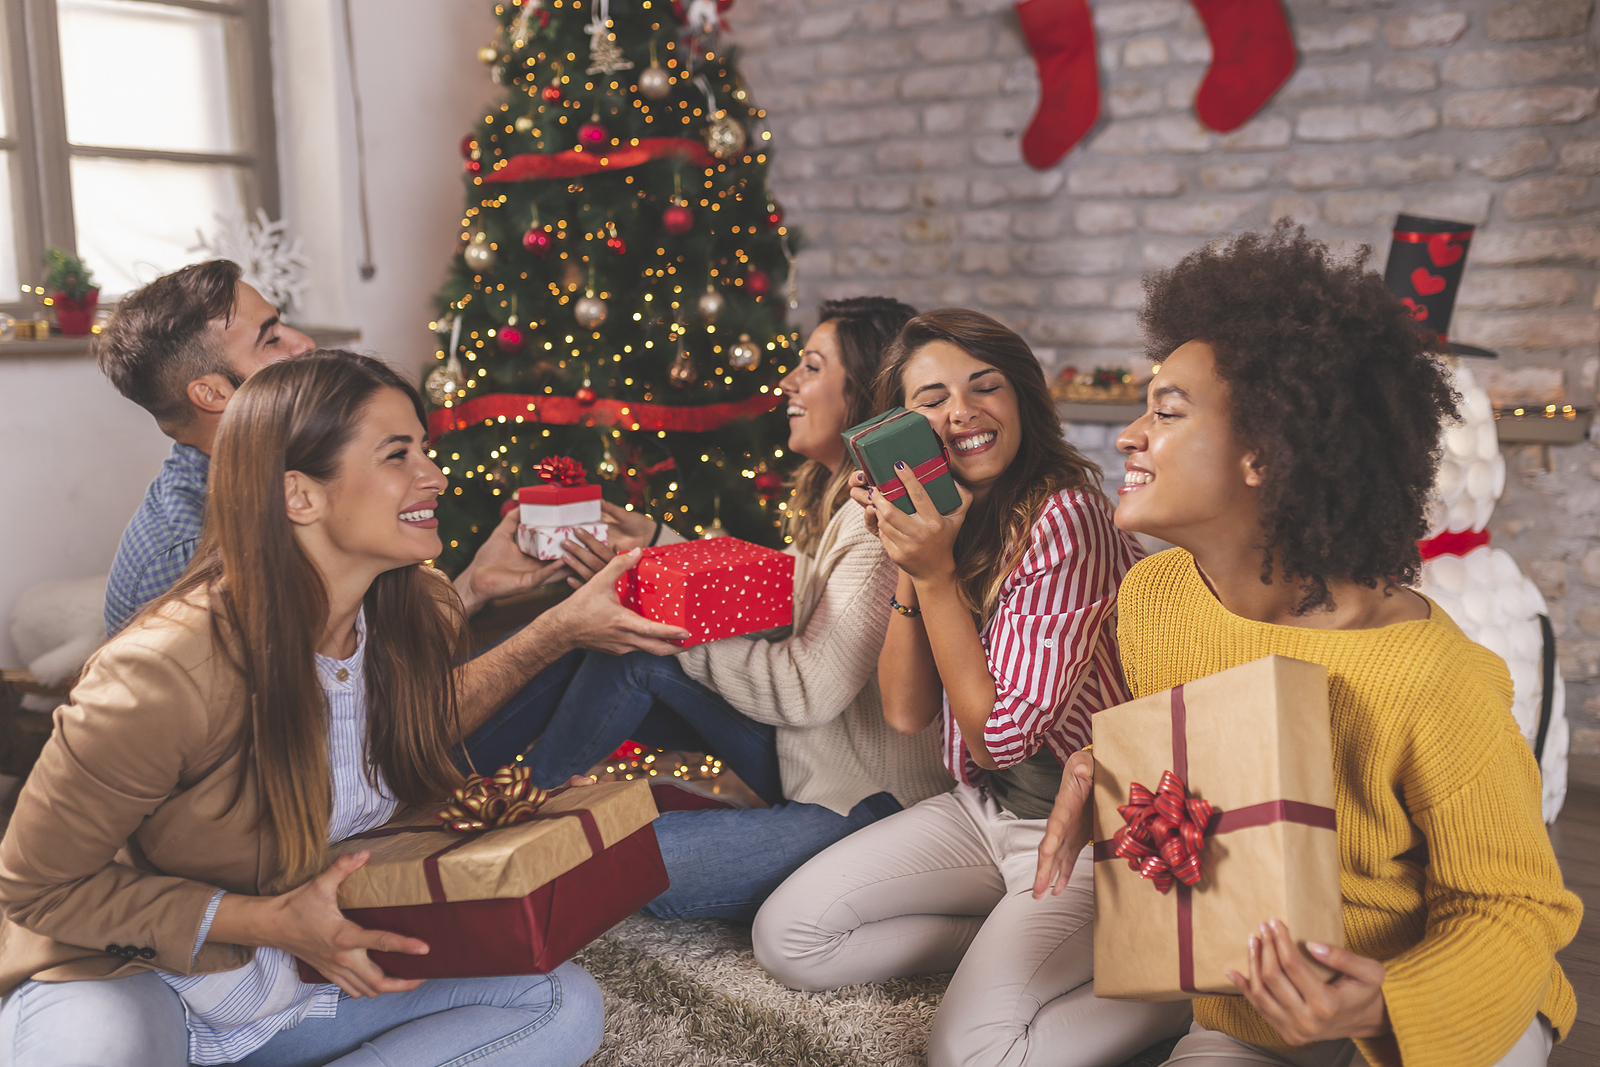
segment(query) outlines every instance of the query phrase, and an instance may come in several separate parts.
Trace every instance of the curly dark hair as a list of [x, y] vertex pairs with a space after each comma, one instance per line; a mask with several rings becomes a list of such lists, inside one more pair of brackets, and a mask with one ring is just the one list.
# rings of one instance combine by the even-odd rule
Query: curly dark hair
[[1264, 460], [1265, 480], [1260, 493], [1264, 583], [1271, 583], [1275, 565], [1302, 590], [1296, 614], [1332, 608], [1328, 580], [1357, 582], [1369, 588], [1416, 582], [1420, 564], [1416, 541], [1426, 534], [1425, 510], [1438, 465], [1441, 425], [1456, 418], [1458, 401], [1445, 366], [1432, 352], [1439, 342], [1419, 331], [1406, 309], [1367, 266], [1370, 247], [1342, 260], [1284, 219], [1268, 234], [1244, 234], [1219, 247], [1205, 247], [1145, 281], [1147, 300], [1140, 319], [1156, 362], [1187, 341], [1202, 340], [1214, 350], [1216, 371], [1230, 389], [1233, 427]]

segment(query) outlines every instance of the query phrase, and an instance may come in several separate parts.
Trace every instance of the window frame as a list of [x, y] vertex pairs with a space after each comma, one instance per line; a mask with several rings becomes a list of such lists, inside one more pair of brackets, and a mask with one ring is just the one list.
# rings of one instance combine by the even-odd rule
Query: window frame
[[[241, 199], [249, 215], [262, 208], [274, 220], [282, 215], [267, 0], [129, 0], [125, 2], [195, 10], [232, 19], [225, 36], [230, 96], [241, 148], [234, 153], [204, 153], [118, 148], [72, 144], [67, 138], [57, 0], [15, 0], [4, 5], [10, 76], [11, 137], [0, 137], [0, 145], [14, 153], [12, 210], [17, 238], [18, 271], [23, 285], [42, 277], [45, 248], [61, 248], [77, 252], [70, 165], [74, 158], [106, 158], [232, 165], [241, 172]], [[33, 310], [34, 302], [23, 296], [11, 301], [0, 297], [0, 311]]]

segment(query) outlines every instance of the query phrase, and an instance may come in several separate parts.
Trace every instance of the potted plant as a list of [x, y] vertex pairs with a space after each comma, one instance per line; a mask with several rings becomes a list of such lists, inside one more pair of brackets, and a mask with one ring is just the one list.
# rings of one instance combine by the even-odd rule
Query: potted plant
[[69, 336], [84, 336], [91, 333], [92, 321], [98, 299], [98, 288], [89, 269], [78, 256], [61, 249], [49, 249], [47, 253], [47, 271], [42, 288], [51, 295], [47, 302], [55, 307], [61, 332]]

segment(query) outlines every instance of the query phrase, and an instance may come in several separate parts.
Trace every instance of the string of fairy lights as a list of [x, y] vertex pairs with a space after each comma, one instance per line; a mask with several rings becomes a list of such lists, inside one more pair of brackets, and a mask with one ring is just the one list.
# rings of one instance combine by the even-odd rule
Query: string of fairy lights
[[[665, 0], [519, 0], [494, 6], [500, 27], [478, 55], [508, 92], [461, 143], [469, 198], [462, 215], [457, 256], [431, 326], [441, 340], [424, 386], [435, 407], [453, 409], [487, 395], [600, 399], [688, 407], [773, 396], [801, 345], [785, 319], [796, 302], [793, 263], [797, 240], [768, 186], [769, 132], [715, 26], [697, 27], [683, 39]], [[768, 415], [694, 433], [491, 418], [439, 435], [432, 452], [452, 479], [440, 531], [462, 564], [532, 465], [549, 454], [569, 454], [623, 491], [611, 494], [692, 534], [730, 531], [768, 544], [782, 541], [786, 422]]]

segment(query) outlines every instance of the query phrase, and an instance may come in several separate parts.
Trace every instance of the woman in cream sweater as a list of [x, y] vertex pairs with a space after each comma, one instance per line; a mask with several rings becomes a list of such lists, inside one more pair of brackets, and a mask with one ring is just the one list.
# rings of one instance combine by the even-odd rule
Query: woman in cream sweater
[[[886, 630], [895, 571], [848, 496], [851, 472], [840, 433], [871, 415], [870, 387], [883, 351], [914, 310], [896, 301], [871, 297], [826, 303], [796, 366], [783, 380], [790, 423], [789, 449], [810, 460], [798, 473], [789, 509], [795, 557], [793, 629], [777, 640], [768, 635], [724, 639], [691, 648], [676, 656], [574, 654], [550, 666], [473, 741], [472, 754], [478, 766], [497, 765], [519, 756], [541, 784], [584, 772], [629, 738], [653, 747], [713, 751], [772, 807], [737, 810], [667, 812], [655, 825], [673, 887], [645, 909], [660, 917], [715, 917], [750, 921], [771, 890], [812, 855], [856, 830], [950, 787], [939, 761], [936, 729], [903, 737], [884, 722], [874, 673]], [[609, 507], [614, 548], [677, 538], [654, 520]], [[612, 550], [591, 540], [569, 544], [568, 565], [585, 577], [603, 565]]]
[[[1511, 681], [1499, 657], [1470, 642], [1438, 607], [1413, 590], [1440, 425], [1456, 414], [1448, 377], [1409, 315], [1362, 259], [1336, 263], [1324, 246], [1284, 226], [1270, 236], [1246, 235], [1224, 249], [1199, 251], [1148, 284], [1144, 324], [1163, 365], [1149, 387], [1148, 411], [1118, 437], [1128, 462], [1116, 524], [1179, 545], [1135, 565], [1122, 585], [1119, 634], [1126, 678], [1136, 698], [1275, 653], [1321, 664], [1328, 670], [1345, 947], [1301, 942], [1278, 918], [1261, 914], [1246, 973], [1230, 975], [1242, 996], [1198, 998], [1193, 1028], [1172, 1054], [1175, 1067], [1373, 1063], [1377, 1067], [1536, 1067], [1573, 1024], [1576, 999], [1555, 955], [1576, 933], [1582, 905], [1563, 885], [1541, 817], [1538, 768], [1510, 713]], [[1040, 854], [1035, 896], [1059, 879], [1088, 835], [1080, 817], [1094, 770], [1091, 755], [1077, 755], [1060, 792]], [[1325, 982], [1302, 952], [1339, 973]]]

